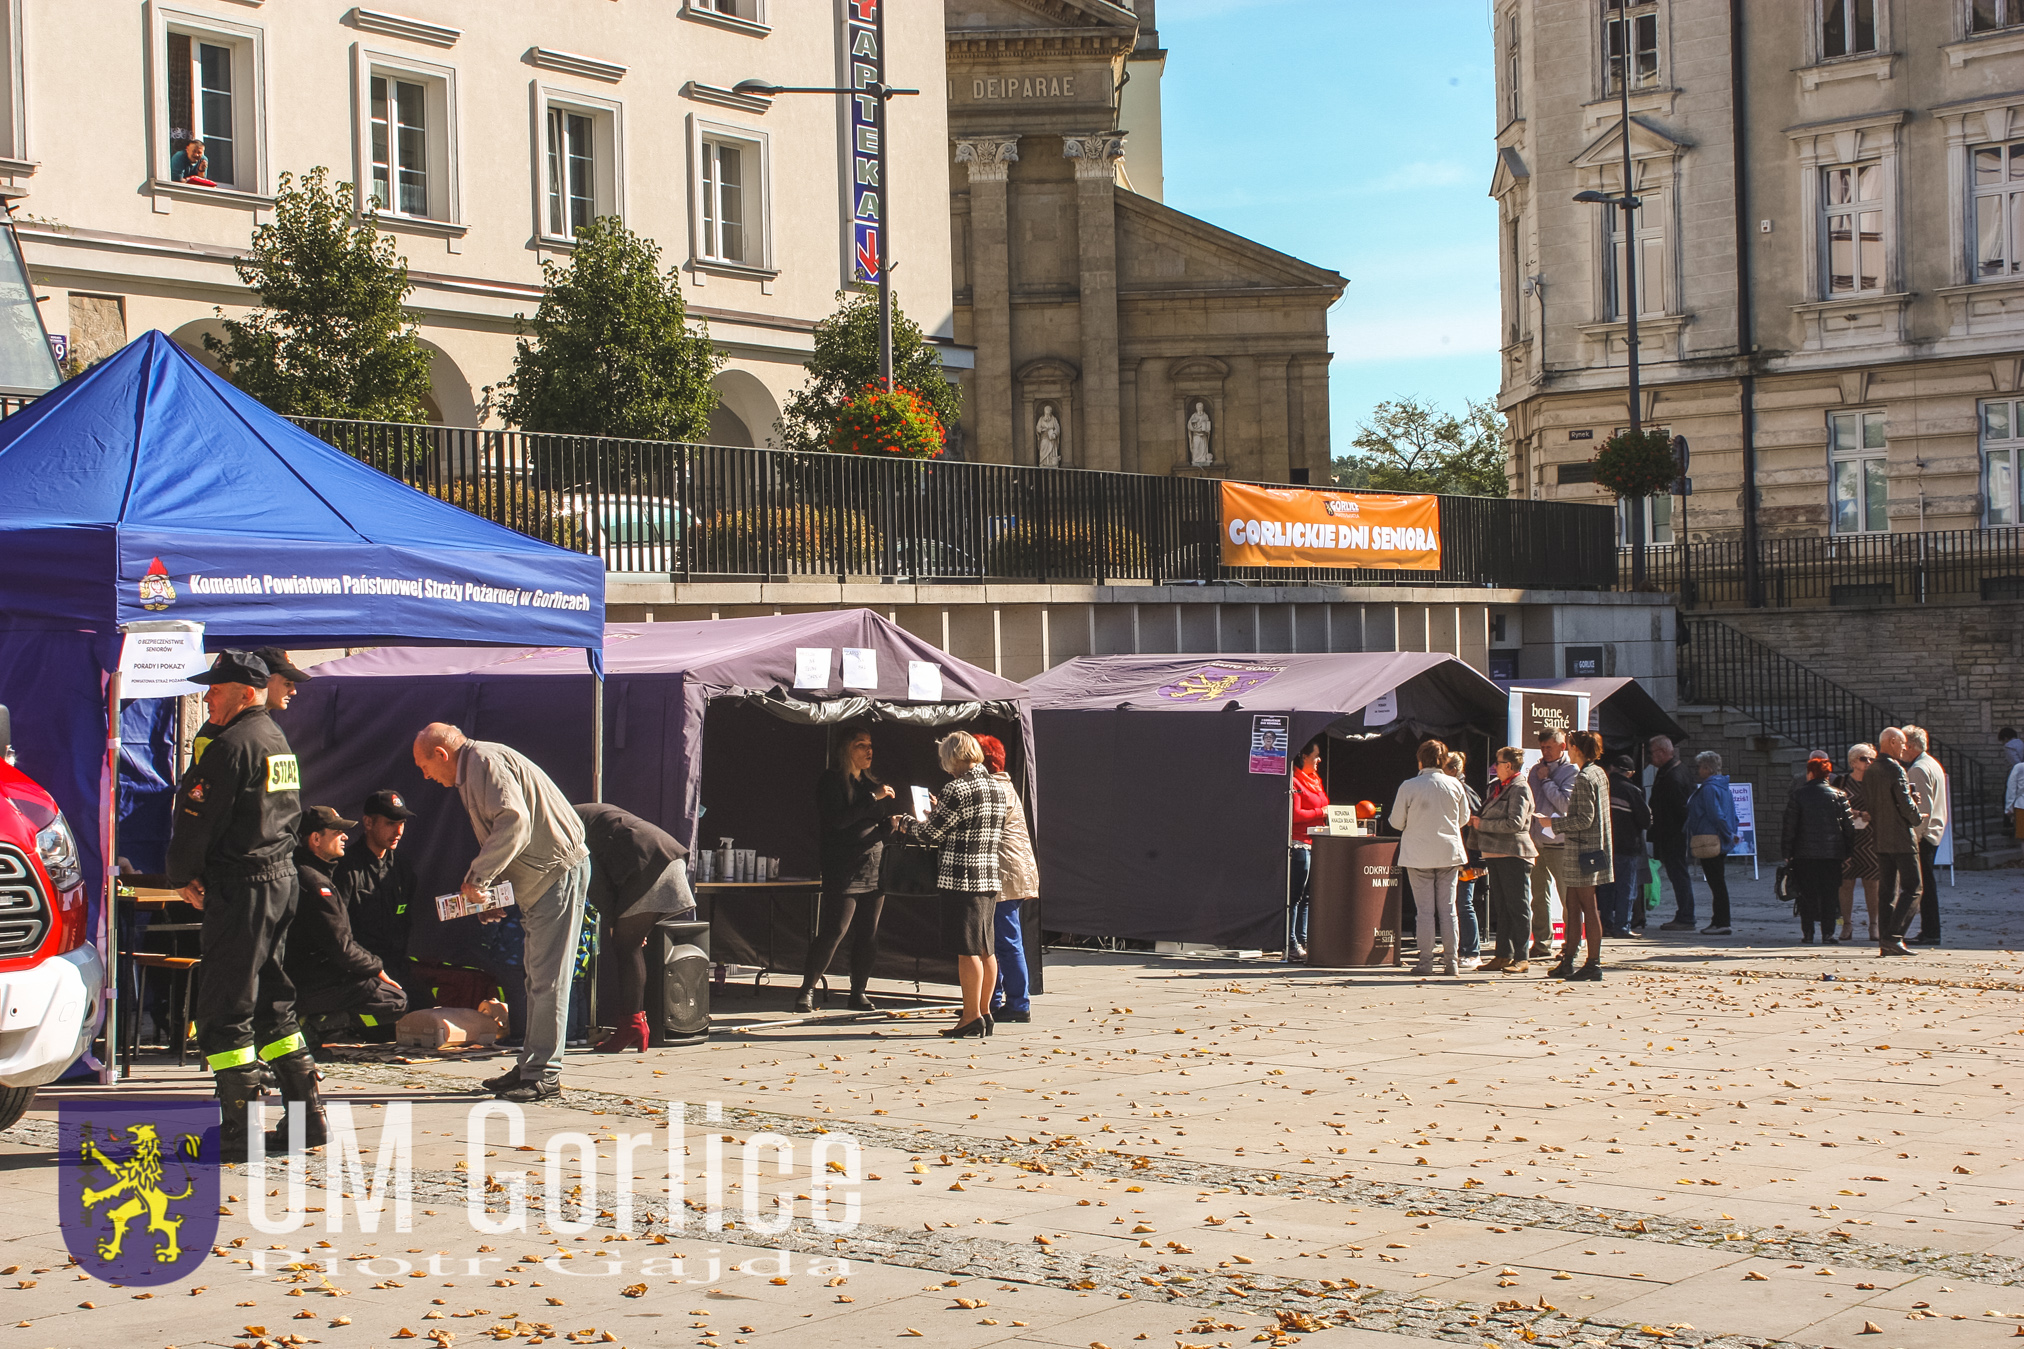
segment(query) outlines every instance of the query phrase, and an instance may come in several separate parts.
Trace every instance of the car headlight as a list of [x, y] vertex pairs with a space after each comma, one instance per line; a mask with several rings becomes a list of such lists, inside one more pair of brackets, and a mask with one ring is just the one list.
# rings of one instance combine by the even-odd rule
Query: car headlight
[[70, 891], [83, 881], [83, 869], [75, 839], [64, 817], [59, 812], [53, 821], [37, 833], [35, 841], [39, 856], [53, 886], [59, 892]]

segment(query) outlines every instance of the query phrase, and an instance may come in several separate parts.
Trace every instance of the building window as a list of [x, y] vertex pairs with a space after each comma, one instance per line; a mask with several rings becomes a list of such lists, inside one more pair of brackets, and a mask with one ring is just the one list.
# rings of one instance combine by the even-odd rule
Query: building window
[[1621, 92], [1621, 80], [1626, 60], [1630, 65], [1632, 89], [1652, 87], [1658, 84], [1658, 10], [1656, 0], [1603, 0], [1604, 26], [1605, 93], [1615, 95]]
[[747, 181], [746, 146], [706, 139], [703, 143], [702, 224], [702, 257], [745, 264], [748, 260], [747, 231], [746, 227]]
[[1971, 153], [1973, 172], [1975, 248], [1974, 274], [1977, 279], [1991, 279], [2024, 273], [2024, 141], [2001, 145], [1975, 147]]
[[542, 122], [543, 226], [548, 237], [567, 241], [598, 216], [620, 214], [619, 130], [617, 106], [578, 102], [574, 97], [547, 102]]
[[[1632, 214], [1633, 227], [1631, 239], [1636, 248], [1637, 312], [1641, 318], [1668, 313], [1664, 193], [1649, 188], [1638, 191], [1640, 204]], [[1623, 213], [1618, 207], [1604, 211], [1606, 319], [1622, 321], [1627, 315], [1626, 295], [1626, 246]]]
[[158, 9], [154, 10], [157, 102], [154, 112], [153, 168], [157, 179], [252, 192], [262, 191], [265, 172], [260, 140], [263, 116], [261, 32], [256, 29]]
[[1885, 414], [1881, 411], [1829, 413], [1832, 530], [1836, 535], [1888, 532], [1888, 464]]
[[4, 50], [0, 50], [0, 84], [0, 157], [25, 160], [28, 154], [25, 132], [25, 88], [21, 40], [22, 0], [0, 0], [0, 43], [4, 43]]
[[2024, 24], [2024, 0], [1970, 0], [1969, 13], [1969, 27], [1971, 32], [1985, 32]]
[[1515, 8], [1508, 11], [1503, 18], [1503, 60], [1505, 115], [1507, 121], [1518, 119], [1522, 114], [1520, 91], [1521, 53], [1520, 13]]
[[1822, 171], [1822, 210], [1824, 238], [1824, 293], [1829, 296], [1884, 290], [1885, 256], [1882, 165], [1875, 163], [1829, 167]]
[[1522, 249], [1522, 218], [1513, 216], [1504, 223], [1504, 253], [1505, 293], [1504, 297], [1507, 313], [1508, 344], [1514, 344], [1522, 339], [1526, 330], [1524, 307], [1524, 261]]
[[1983, 469], [1984, 525], [1988, 527], [2016, 526], [2024, 522], [2024, 500], [2020, 500], [2020, 491], [2024, 491], [2024, 401], [2006, 401], [1983, 404], [1981, 434]]
[[1825, 59], [1875, 52], [1877, 48], [1876, 0], [1821, 0], [1821, 56]]
[[376, 207], [417, 216], [429, 216], [427, 92], [422, 84], [375, 74], [370, 81], [372, 193]]
[[[1645, 543], [1649, 546], [1672, 546], [1675, 542], [1673, 519], [1673, 498], [1669, 495], [1656, 495], [1645, 499]], [[1632, 525], [1632, 502], [1620, 499], [1617, 504], [1618, 538], [1619, 546], [1631, 546], [1634, 537]]]

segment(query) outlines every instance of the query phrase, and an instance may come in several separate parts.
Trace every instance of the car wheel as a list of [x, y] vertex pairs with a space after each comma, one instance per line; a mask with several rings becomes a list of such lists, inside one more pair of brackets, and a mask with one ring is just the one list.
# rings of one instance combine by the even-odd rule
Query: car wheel
[[26, 1111], [35, 1093], [35, 1087], [0, 1087], [0, 1131], [12, 1127]]

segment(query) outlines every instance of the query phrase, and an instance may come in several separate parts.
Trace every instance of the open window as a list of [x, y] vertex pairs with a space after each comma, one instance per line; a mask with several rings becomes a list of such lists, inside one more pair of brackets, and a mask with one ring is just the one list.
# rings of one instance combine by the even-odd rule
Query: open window
[[261, 30], [200, 14], [159, 8], [154, 11], [156, 29], [157, 113], [153, 158], [155, 179], [199, 189], [220, 188], [255, 194], [265, 191], [264, 43]]
[[621, 109], [617, 103], [563, 91], [544, 90], [540, 105], [539, 152], [541, 167], [540, 233], [551, 240], [569, 241], [595, 217], [623, 214]]

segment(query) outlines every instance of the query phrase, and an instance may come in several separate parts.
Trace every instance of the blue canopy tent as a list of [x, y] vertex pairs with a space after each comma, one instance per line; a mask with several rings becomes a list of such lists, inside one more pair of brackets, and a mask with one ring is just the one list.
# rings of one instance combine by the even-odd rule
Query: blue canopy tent
[[113, 956], [102, 888], [110, 875], [120, 753], [119, 674], [124, 625], [149, 618], [201, 621], [207, 646], [509, 645], [583, 647], [600, 676], [605, 578], [601, 560], [547, 545], [411, 489], [309, 434], [213, 375], [160, 332], [152, 332], [0, 424], [0, 535], [8, 562], [0, 576], [0, 702], [12, 707], [20, 767], [45, 785], [72, 820], [98, 822], [97, 836], [81, 830], [101, 957]]

